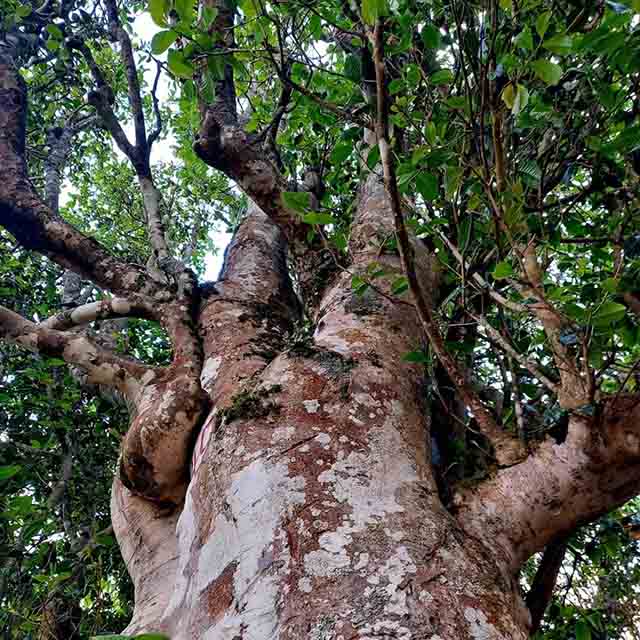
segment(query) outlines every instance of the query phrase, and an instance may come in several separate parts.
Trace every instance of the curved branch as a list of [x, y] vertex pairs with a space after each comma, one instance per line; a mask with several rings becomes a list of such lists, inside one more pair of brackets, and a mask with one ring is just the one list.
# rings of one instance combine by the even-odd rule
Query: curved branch
[[149, 302], [137, 300], [133, 302], [125, 298], [116, 297], [85, 304], [70, 310], [62, 312], [45, 320], [37, 326], [47, 329], [65, 331], [75, 326], [87, 324], [94, 321], [128, 317], [132, 317], [148, 319], [155, 319], [157, 314]]
[[25, 124], [27, 105], [25, 84], [11, 60], [0, 56], [0, 225], [9, 231], [25, 249], [36, 251], [45, 255], [63, 267], [72, 270], [100, 286], [117, 294], [125, 296], [134, 292], [145, 292], [162, 297], [167, 292], [151, 279], [142, 267], [122, 262], [113, 256], [98, 242], [84, 235], [55, 214], [40, 198], [29, 179], [24, 158], [25, 138]]
[[560, 536], [567, 535], [577, 527], [623, 504], [640, 491], [640, 395], [607, 397], [601, 404], [595, 417], [574, 414], [570, 417], [568, 438], [560, 445], [548, 438], [523, 462], [498, 472], [496, 476], [456, 495], [457, 519], [469, 534], [485, 539], [502, 552], [502, 559], [511, 570], [516, 571], [526, 559]]
[[119, 356], [97, 345], [83, 335], [67, 333], [36, 324], [4, 307], [0, 307], [0, 339], [22, 347], [34, 352], [63, 359], [67, 363], [77, 365], [87, 372], [89, 383], [111, 386], [117, 388], [130, 400], [134, 399], [138, 388], [138, 380], [150, 371], [155, 373], [156, 369]]

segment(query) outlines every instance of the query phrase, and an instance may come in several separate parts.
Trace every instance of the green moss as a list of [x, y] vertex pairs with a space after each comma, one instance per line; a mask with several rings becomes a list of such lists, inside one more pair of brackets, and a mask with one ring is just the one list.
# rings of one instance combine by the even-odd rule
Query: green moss
[[260, 418], [279, 411], [279, 406], [272, 400], [267, 399], [269, 395], [280, 392], [282, 389], [281, 385], [273, 385], [269, 388], [261, 388], [255, 391], [249, 391], [245, 390], [240, 392], [233, 398], [230, 406], [220, 411], [218, 415], [217, 424], [218, 428], [222, 423], [229, 424], [237, 419], [252, 418]]

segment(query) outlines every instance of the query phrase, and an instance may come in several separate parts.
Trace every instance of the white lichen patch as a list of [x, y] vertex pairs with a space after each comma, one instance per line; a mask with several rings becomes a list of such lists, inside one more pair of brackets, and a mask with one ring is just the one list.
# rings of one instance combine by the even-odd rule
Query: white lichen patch
[[[265, 640], [277, 637], [277, 604], [283, 576], [288, 572], [290, 559], [285, 533], [280, 526], [284, 518], [291, 515], [296, 505], [303, 504], [305, 499], [305, 482], [303, 477], [289, 475], [287, 464], [282, 462], [271, 465], [259, 458], [232, 476], [231, 484], [225, 492], [227, 508], [216, 515], [211, 534], [197, 557], [197, 567], [192, 571], [193, 577], [188, 585], [182, 583], [187, 593], [178, 594], [174, 592], [172, 603], [193, 606], [204, 590], [223, 574], [226, 568], [234, 565], [233, 578], [234, 605], [228, 609], [224, 616], [203, 635], [203, 640], [224, 640], [233, 638], [243, 633], [255, 640]], [[191, 545], [196, 537], [193, 516], [185, 513], [194, 507], [188, 498], [178, 525], [179, 557], [193, 560]], [[275, 558], [273, 548], [282, 548]]]
[[499, 632], [492, 624], [488, 622], [486, 615], [483, 611], [469, 607], [464, 609], [464, 616], [468, 623], [471, 637], [475, 640], [502, 640], [503, 636]]
[[274, 444], [290, 439], [295, 433], [295, 427], [291, 426], [282, 426], [284, 427], [279, 427], [274, 430], [271, 437], [271, 443]]
[[303, 400], [303, 404], [307, 413], [312, 414], [317, 413], [320, 407], [320, 402], [316, 399], [312, 399], [310, 400]]
[[298, 582], [298, 589], [302, 592], [307, 593], [311, 593], [312, 589], [312, 583], [311, 579], [307, 577], [302, 577]]
[[207, 359], [203, 367], [201, 375], [201, 384], [204, 389], [208, 389], [215, 383], [219, 369], [222, 363], [222, 356], [212, 357]]
[[329, 434], [325, 433], [319, 433], [315, 438], [315, 440], [319, 442], [326, 449], [331, 442], [331, 437]]

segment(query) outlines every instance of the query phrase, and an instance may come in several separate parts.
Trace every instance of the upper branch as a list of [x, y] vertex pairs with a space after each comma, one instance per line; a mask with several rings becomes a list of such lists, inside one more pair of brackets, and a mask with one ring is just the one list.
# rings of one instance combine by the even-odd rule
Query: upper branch
[[149, 173], [149, 146], [147, 141], [145, 120], [138, 76], [131, 41], [127, 33], [120, 23], [117, 6], [115, 0], [106, 0], [107, 13], [111, 35], [119, 43], [121, 58], [125, 67], [127, 82], [129, 103], [133, 114], [135, 133], [135, 143], [137, 154]]

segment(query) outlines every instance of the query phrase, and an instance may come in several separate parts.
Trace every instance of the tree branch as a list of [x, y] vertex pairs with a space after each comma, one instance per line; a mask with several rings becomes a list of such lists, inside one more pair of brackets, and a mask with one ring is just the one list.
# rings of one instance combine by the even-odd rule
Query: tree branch
[[138, 381], [146, 372], [153, 372], [154, 368], [118, 356], [107, 350], [100, 347], [84, 336], [55, 330], [32, 322], [4, 307], [0, 307], [0, 339], [44, 355], [61, 358], [67, 363], [77, 365], [87, 372], [89, 383], [117, 387], [128, 399], [133, 400], [138, 389]]
[[491, 540], [500, 551], [503, 562], [514, 571], [529, 557], [559, 537], [567, 535], [578, 526], [594, 519], [623, 504], [640, 491], [640, 396], [636, 394], [605, 398], [599, 405], [595, 417], [571, 413], [567, 438], [561, 445], [548, 438], [524, 461], [507, 469], [502, 469], [492, 478], [460, 492], [455, 498], [456, 516], [461, 525], [469, 534]]
[[96, 241], [85, 236], [58, 216], [40, 199], [28, 177], [24, 158], [25, 138], [25, 124], [27, 105], [25, 84], [11, 60], [6, 57], [0, 57], [0, 152], [0, 225], [12, 233], [24, 248], [42, 253], [63, 267], [94, 281], [98, 286], [124, 296], [134, 292], [145, 292], [162, 296], [164, 289], [150, 279], [144, 269], [136, 265], [124, 263], [109, 254], [105, 248]]
[[526, 597], [526, 602], [531, 614], [531, 622], [530, 635], [534, 634], [538, 631], [545, 612], [551, 600], [559, 572], [563, 562], [568, 546], [568, 538], [560, 538], [549, 543], [545, 549], [530, 589]]

